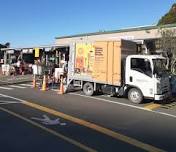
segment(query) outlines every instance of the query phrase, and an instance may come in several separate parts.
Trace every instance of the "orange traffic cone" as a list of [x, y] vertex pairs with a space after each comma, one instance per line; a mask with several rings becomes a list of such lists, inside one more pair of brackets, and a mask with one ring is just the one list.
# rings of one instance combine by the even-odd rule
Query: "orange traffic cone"
[[36, 85], [36, 76], [34, 74], [33, 80], [33, 84], [32, 82], [33, 88], [34, 88], [38, 87]]
[[63, 77], [61, 77], [60, 86], [58, 93], [58, 94], [62, 94], [60, 95], [64, 94], [64, 88], [63, 81]]
[[45, 74], [43, 78], [42, 89], [40, 90], [44, 91], [47, 91], [47, 83], [46, 76]]

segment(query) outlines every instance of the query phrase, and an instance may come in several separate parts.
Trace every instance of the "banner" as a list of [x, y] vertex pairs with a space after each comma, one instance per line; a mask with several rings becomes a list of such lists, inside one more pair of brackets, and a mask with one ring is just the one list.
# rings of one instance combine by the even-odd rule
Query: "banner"
[[40, 51], [40, 49], [39, 48], [35, 48], [35, 57], [39, 57]]

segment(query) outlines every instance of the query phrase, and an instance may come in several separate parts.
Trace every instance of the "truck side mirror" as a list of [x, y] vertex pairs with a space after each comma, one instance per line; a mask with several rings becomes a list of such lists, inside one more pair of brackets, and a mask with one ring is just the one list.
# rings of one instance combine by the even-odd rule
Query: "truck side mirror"
[[155, 72], [154, 74], [154, 78], [157, 78], [157, 74]]

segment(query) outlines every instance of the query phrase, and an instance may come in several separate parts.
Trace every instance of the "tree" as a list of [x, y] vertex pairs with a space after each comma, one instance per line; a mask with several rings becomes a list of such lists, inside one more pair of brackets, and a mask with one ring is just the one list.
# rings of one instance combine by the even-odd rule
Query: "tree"
[[8, 48], [10, 47], [10, 43], [8, 41], [6, 44], [5, 42], [5, 47]]
[[8, 42], [4, 44], [0, 44], [0, 59], [3, 59], [4, 57], [4, 51], [1, 51], [1, 48], [9, 48], [10, 47], [10, 43]]
[[158, 25], [172, 24], [176, 23], [176, 3], [174, 3], [168, 13], [167, 13], [162, 17], [161, 18], [158, 23]]
[[4, 44], [0, 44], [0, 48], [9, 48], [10, 47], [10, 43], [8, 42]]
[[160, 43], [159, 43], [164, 55], [167, 59], [167, 66], [168, 70], [169, 70], [174, 74], [176, 74], [176, 29], [164, 29], [160, 28], [159, 31], [161, 35], [161, 38], [159, 39]]

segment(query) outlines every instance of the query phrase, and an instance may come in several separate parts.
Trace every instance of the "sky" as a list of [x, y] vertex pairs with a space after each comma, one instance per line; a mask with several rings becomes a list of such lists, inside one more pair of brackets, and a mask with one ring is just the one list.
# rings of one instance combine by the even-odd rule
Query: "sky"
[[155, 25], [158, 21], [170, 8], [175, 1], [176, 0], [0, 0], [0, 43], [10, 42], [12, 47], [26, 47], [42, 45], [47, 45], [54, 44], [55, 40], [55, 37], [71, 35], [92, 32], [115, 30], [139, 26]]

